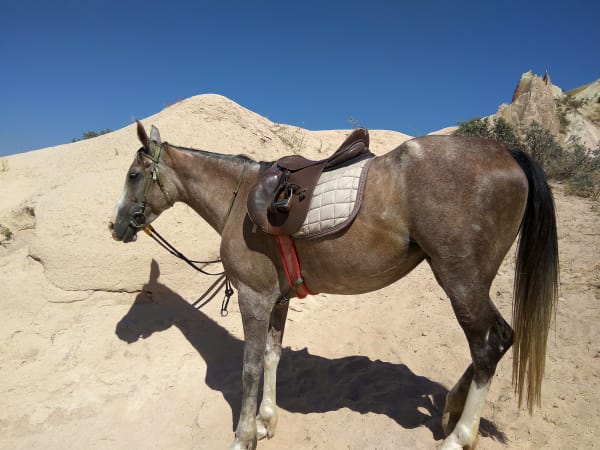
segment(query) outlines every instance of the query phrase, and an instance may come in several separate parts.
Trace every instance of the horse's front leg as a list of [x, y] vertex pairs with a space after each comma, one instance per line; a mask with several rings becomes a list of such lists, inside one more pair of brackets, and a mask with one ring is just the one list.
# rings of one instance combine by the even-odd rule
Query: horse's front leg
[[229, 450], [255, 450], [257, 443], [257, 428], [256, 419], [258, 390], [263, 370], [263, 359], [266, 345], [269, 317], [273, 302], [269, 302], [268, 296], [262, 295], [241, 284], [238, 288], [239, 307], [242, 317], [245, 342], [244, 347], [242, 381], [243, 390], [240, 416], [235, 435], [235, 439]]
[[258, 439], [269, 438], [273, 437], [277, 423], [276, 386], [277, 370], [281, 355], [282, 342], [289, 303], [286, 302], [275, 305], [272, 311], [268, 331], [264, 356], [264, 379], [263, 396], [256, 422]]

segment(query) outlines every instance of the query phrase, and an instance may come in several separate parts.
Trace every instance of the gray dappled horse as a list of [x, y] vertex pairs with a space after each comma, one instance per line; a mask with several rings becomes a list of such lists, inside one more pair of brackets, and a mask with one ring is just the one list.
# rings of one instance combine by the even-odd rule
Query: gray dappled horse
[[[440, 448], [450, 449], [475, 446], [482, 409], [497, 363], [512, 345], [514, 350], [513, 381], [520, 402], [524, 398], [530, 411], [540, 402], [547, 338], [558, 290], [558, 256], [555, 213], [552, 194], [541, 169], [524, 153], [494, 141], [460, 137], [426, 136], [409, 141], [372, 161], [360, 212], [348, 228], [328, 237], [295, 242], [306, 285], [315, 292], [354, 295], [379, 289], [392, 283], [426, 260], [448, 297], [469, 344], [472, 362], [447, 396], [441, 423], [447, 436]], [[178, 147], [162, 142], [157, 129], [153, 127], [149, 138], [139, 121], [137, 131], [142, 145], [128, 171], [123, 192], [110, 227], [114, 239], [125, 242], [135, 241], [136, 233], [176, 202], [184, 202], [196, 211], [222, 236], [220, 252], [227, 276], [237, 288], [245, 338], [242, 381], [243, 389], [241, 412], [231, 449], [254, 449], [258, 438], [273, 437], [277, 423], [276, 376], [288, 306], [277, 299], [289, 289], [274, 238], [260, 231], [249, 219], [245, 200], [251, 187], [267, 165], [242, 156], [231, 156]], [[490, 300], [489, 291], [498, 268], [519, 233], [513, 312], [514, 333]], [[259, 384], [264, 371], [263, 397], [257, 413]], [[239, 188], [237, 201], [231, 194]]]

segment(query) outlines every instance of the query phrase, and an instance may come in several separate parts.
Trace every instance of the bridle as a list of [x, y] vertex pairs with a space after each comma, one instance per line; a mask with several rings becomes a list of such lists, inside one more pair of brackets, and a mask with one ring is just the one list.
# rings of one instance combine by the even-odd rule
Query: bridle
[[[206, 275], [219, 276], [218, 280], [198, 299], [194, 306], [209, 295], [210, 296], [200, 307], [207, 303], [224, 287], [225, 294], [221, 307], [221, 315], [225, 317], [228, 313], [227, 309], [230, 299], [234, 292], [231, 283], [224, 272], [211, 273], [204, 270], [203, 266], [221, 262], [221, 259], [206, 261], [191, 260], [179, 251], [156, 231], [152, 225], [146, 223], [147, 219], [145, 215], [148, 193], [153, 183], [157, 184], [170, 207], [174, 206], [172, 200], [161, 181], [159, 173], [159, 163], [163, 145], [151, 140], [152, 154], [148, 153], [143, 147], [138, 150], [138, 155], [151, 160], [150, 176], [146, 176], [144, 188], [143, 200], [139, 204], [139, 208], [130, 215], [129, 226], [137, 232], [142, 230], [171, 254], [182, 260], [196, 270]], [[232, 211], [235, 201], [246, 174], [248, 167], [245, 163], [242, 172], [231, 198], [223, 223], [224, 228]]]
[[159, 173], [159, 163], [163, 145], [155, 142], [151, 140], [152, 154], [148, 153], [144, 148], [138, 149], [138, 156], [146, 158], [151, 161], [150, 176], [146, 176], [143, 194], [143, 199], [139, 204], [139, 208], [131, 214], [129, 224], [134, 230], [139, 231], [145, 228], [147, 220], [145, 213], [147, 205], [147, 197], [152, 184], [156, 183], [168, 203], [169, 207], [173, 207], [173, 203], [160, 178]]

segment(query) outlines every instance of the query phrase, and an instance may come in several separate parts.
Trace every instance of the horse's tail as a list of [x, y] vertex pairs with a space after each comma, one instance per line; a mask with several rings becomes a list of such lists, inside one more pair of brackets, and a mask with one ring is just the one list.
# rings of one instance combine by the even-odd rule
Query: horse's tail
[[524, 396], [526, 397], [528, 410], [532, 412], [534, 405], [541, 405], [541, 385], [544, 373], [547, 338], [551, 321], [554, 315], [558, 296], [559, 264], [555, 208], [552, 193], [541, 167], [527, 155], [518, 149], [511, 149], [512, 155], [527, 176], [529, 187], [527, 203], [522, 222], [517, 254], [514, 288], [513, 319], [514, 336], [513, 349], [513, 382], [520, 407]]

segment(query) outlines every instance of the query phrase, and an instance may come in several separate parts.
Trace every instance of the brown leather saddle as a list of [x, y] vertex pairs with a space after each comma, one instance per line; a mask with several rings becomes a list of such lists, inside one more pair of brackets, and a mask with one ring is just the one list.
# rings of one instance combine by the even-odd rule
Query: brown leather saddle
[[326, 159], [315, 161], [296, 155], [282, 157], [260, 175], [255, 184], [250, 190], [247, 201], [248, 213], [253, 222], [266, 232], [273, 235], [292, 235], [300, 229], [307, 215], [314, 190], [322, 172], [330, 170], [374, 156], [369, 149], [369, 135], [366, 129], [360, 128], [355, 130], [343, 143], [338, 150]]

